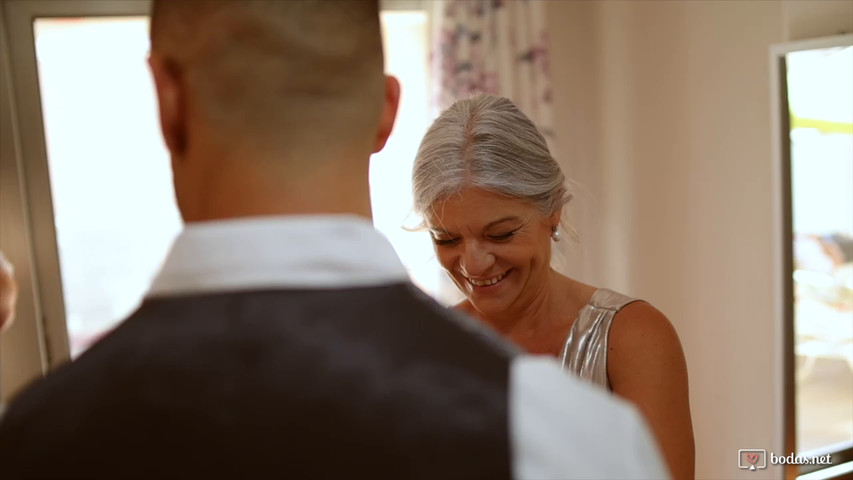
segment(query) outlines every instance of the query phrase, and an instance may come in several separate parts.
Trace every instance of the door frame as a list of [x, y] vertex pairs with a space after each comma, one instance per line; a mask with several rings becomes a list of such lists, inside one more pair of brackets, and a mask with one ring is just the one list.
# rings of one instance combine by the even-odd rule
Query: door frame
[[0, 78], [4, 87], [0, 89], [3, 145], [0, 155], [3, 194], [0, 245], [15, 268], [20, 290], [16, 322], [4, 336], [0, 352], [0, 400], [7, 401], [26, 384], [67, 361], [70, 354], [45, 138], [33, 26], [36, 18], [132, 16], [148, 16], [150, 8], [150, 0], [0, 0]]
[[[787, 72], [786, 54], [793, 52], [853, 45], [853, 34], [847, 34], [772, 45], [769, 52], [771, 105], [771, 125], [774, 221], [775, 236], [774, 253], [774, 278], [775, 316], [778, 320], [776, 329], [777, 361], [776, 375], [778, 388], [775, 407], [781, 428], [781, 444], [776, 447], [778, 451], [798, 454], [796, 447], [796, 392], [795, 365], [793, 257], [793, 236], [790, 134], [790, 121], [788, 113]], [[784, 465], [784, 479], [791, 480], [826, 467], [801, 465]], [[853, 447], [841, 450], [824, 452], [832, 454], [833, 466], [853, 461]]]

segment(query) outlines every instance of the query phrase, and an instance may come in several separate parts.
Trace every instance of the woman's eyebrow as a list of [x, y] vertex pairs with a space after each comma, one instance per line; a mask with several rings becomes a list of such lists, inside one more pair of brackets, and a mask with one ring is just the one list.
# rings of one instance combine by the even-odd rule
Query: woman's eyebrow
[[[505, 222], [521, 220], [519, 216], [506, 216], [488, 223], [484, 228], [484, 230], [488, 229]], [[442, 228], [436, 227], [430, 227], [428, 230], [434, 234], [441, 234], [449, 236], [453, 236], [454, 234]]]
[[515, 216], [507, 216], [491, 222], [486, 225], [485, 229], [488, 229], [494, 226], [504, 222], [515, 220], [519, 220], [519, 217]]
[[434, 228], [429, 228], [429, 231], [434, 234], [441, 234], [449, 236], [452, 236], [452, 234], [446, 230], [440, 228], [432, 227]]

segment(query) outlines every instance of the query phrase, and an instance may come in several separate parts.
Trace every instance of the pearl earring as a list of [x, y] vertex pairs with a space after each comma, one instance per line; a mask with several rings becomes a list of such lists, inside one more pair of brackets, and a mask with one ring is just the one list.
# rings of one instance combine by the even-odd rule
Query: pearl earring
[[551, 237], [554, 242], [559, 242], [561, 239], [561, 234], [557, 226], [553, 226], [555, 227], [552, 227], [552, 233]]

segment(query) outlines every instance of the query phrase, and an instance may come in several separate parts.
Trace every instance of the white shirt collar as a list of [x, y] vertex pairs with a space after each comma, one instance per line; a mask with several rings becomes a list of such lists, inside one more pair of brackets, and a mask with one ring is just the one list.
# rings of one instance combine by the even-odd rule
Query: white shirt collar
[[147, 296], [151, 297], [278, 288], [341, 288], [359, 286], [371, 286], [409, 281], [407, 273], [388, 240], [374, 229], [369, 220], [352, 215], [261, 217], [187, 224], [176, 239]]

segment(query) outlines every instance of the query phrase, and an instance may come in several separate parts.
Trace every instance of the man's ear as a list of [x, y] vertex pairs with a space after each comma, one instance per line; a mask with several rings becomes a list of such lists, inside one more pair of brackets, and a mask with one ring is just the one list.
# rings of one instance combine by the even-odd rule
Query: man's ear
[[152, 52], [148, 61], [153, 76], [158, 99], [160, 123], [165, 142], [173, 158], [181, 158], [185, 155], [187, 133], [186, 128], [186, 123], [185, 93], [179, 69], [172, 63]]
[[383, 149], [392, 131], [398, 108], [400, 96], [400, 85], [397, 79], [389, 75], [385, 75], [385, 97], [384, 106], [381, 114], [379, 126], [376, 136], [373, 153], [377, 153]]

